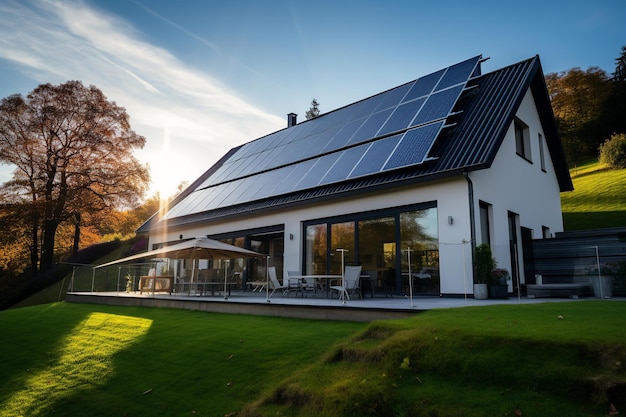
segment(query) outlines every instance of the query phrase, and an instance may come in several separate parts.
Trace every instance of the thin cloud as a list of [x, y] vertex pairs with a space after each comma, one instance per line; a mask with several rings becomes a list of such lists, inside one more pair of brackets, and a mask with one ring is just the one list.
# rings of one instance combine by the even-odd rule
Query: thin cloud
[[[97, 86], [111, 99], [128, 110], [133, 128], [147, 138], [146, 149], [138, 153], [141, 158], [151, 162], [154, 182], [177, 181], [167, 186], [173, 188], [181, 181], [192, 181], [230, 148], [283, 127], [285, 123], [281, 118], [265, 113], [244, 101], [209, 75], [187, 66], [167, 51], [141, 39], [141, 34], [126, 22], [117, 17], [92, 8], [79, 1], [62, 1], [45, 0], [36, 2], [3, 2], [0, 6], [0, 58], [17, 63], [21, 71], [39, 83], [61, 83], [74, 78]], [[162, 149], [171, 147], [169, 154], [177, 156], [176, 164], [163, 161]], [[157, 159], [161, 172], [165, 163], [168, 171], [166, 179], [161, 178], [153, 159]]]
[[148, 13], [162, 21], [186, 34], [207, 46], [211, 48], [216, 52], [220, 52], [219, 48], [215, 44], [200, 36], [190, 31], [169, 19], [163, 16], [152, 9], [141, 3], [135, 0], [129, 0], [134, 4], [141, 8]]

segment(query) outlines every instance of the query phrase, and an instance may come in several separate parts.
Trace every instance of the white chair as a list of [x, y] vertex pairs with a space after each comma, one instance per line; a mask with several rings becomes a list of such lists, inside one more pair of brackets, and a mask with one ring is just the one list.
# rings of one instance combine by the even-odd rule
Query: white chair
[[362, 266], [345, 266], [343, 281], [342, 285], [331, 286], [330, 289], [333, 290], [338, 291], [340, 300], [344, 300], [345, 298], [350, 299], [350, 293], [355, 294], [355, 293], [360, 295], [360, 290], [359, 286], [360, 282], [360, 278]]
[[268, 271], [270, 282], [270, 288], [272, 288], [272, 291], [269, 297], [270, 298], [278, 289], [284, 295], [287, 290], [288, 292], [289, 286], [290, 285], [284, 285], [279, 282], [277, 276], [276, 272], [276, 268], [272, 266], [273, 267], [268, 267]]

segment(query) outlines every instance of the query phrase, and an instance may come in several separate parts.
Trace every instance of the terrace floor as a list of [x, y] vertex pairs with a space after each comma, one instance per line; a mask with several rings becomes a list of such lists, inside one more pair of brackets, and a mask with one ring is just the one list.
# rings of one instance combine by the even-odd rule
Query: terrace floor
[[[230, 296], [219, 295], [211, 296], [200, 296], [157, 293], [121, 292], [70, 292], [66, 294], [66, 302], [186, 309], [233, 314], [247, 314], [327, 320], [368, 321], [408, 317], [430, 309], [496, 305], [501, 304], [532, 304], [550, 302], [574, 302], [594, 299], [593, 297], [577, 298], [542, 298], [512, 297], [505, 299], [496, 299], [478, 300], [471, 297], [453, 297], [415, 296], [411, 299], [403, 296], [365, 298], [343, 301], [336, 298], [314, 297], [296, 297], [292, 294], [285, 295], [275, 294], [270, 299], [266, 293], [233, 291]], [[626, 300], [620, 297], [604, 300], [608, 302]]]

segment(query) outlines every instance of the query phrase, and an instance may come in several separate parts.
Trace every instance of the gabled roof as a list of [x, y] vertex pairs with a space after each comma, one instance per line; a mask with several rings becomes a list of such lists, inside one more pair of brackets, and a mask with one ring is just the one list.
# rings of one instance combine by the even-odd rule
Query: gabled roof
[[376, 189], [432, 180], [469, 171], [487, 168], [491, 165], [526, 91], [530, 88], [533, 94], [561, 191], [573, 189], [538, 56], [484, 75], [480, 75], [481, 56], [477, 56], [395, 88], [258, 139], [233, 149], [192, 184], [171, 203], [169, 211], [160, 220], [156, 215], [138, 229], [139, 233], [162, 227], [173, 227], [303, 204], [316, 200], [372, 191]]

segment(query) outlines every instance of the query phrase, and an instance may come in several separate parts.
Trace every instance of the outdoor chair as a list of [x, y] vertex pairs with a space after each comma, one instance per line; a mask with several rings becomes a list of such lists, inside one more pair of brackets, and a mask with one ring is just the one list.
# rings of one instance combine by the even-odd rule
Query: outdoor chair
[[350, 299], [350, 294], [356, 294], [360, 295], [360, 278], [362, 266], [346, 266], [344, 272], [343, 285], [330, 286], [330, 290], [338, 291], [340, 300], [344, 300], [345, 298]]
[[270, 288], [272, 288], [272, 291], [269, 297], [270, 298], [277, 290], [279, 291], [284, 295], [289, 289], [289, 285], [284, 285], [279, 282], [276, 273], [276, 268], [274, 267], [268, 267], [268, 271], [270, 282]]
[[287, 271], [289, 278], [289, 284], [291, 288], [296, 287], [296, 297], [298, 292], [302, 292], [304, 298], [308, 292], [316, 293], [317, 291], [316, 282], [314, 278], [304, 279], [306, 278], [300, 278], [302, 274], [298, 271]]

